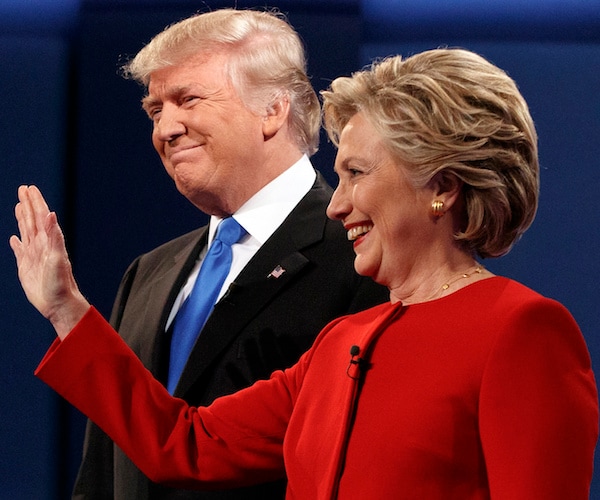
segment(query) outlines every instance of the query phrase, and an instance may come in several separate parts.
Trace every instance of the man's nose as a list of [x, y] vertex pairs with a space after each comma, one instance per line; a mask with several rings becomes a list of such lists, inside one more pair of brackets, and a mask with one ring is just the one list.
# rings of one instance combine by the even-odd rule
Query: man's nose
[[166, 106], [162, 109], [159, 119], [154, 123], [154, 133], [155, 137], [164, 142], [168, 142], [184, 134], [186, 129], [185, 128], [180, 111], [176, 107]]

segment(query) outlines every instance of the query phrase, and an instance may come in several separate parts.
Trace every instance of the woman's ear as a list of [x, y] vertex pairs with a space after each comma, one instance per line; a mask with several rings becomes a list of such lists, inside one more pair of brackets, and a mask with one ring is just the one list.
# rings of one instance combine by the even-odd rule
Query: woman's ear
[[288, 97], [285, 94], [277, 98], [268, 108], [266, 113], [263, 117], [263, 136], [267, 139], [272, 137], [286, 124], [290, 111], [290, 105]]
[[432, 178], [431, 183], [435, 199], [443, 202], [444, 209], [447, 211], [456, 203], [460, 196], [463, 184], [463, 181], [461, 180], [453, 173], [445, 171], [440, 171]]

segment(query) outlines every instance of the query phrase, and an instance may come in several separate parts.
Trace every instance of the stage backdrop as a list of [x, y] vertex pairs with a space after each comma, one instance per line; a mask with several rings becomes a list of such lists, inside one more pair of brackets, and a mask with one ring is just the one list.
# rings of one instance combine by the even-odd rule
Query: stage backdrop
[[[0, 245], [0, 320], [5, 335], [0, 360], [2, 407], [0, 411], [0, 499], [67, 499], [81, 454], [84, 419], [32, 377], [32, 372], [53, 336], [45, 321], [38, 317], [21, 293], [7, 239], [16, 229], [12, 214], [19, 183], [38, 183], [62, 219], [79, 283], [90, 300], [107, 316], [122, 273], [133, 257], [204, 222], [205, 218], [177, 193], [150, 144], [150, 123], [140, 108], [141, 88], [119, 76], [118, 65], [165, 26], [199, 10], [226, 6], [251, 7], [265, 2], [164, 0], [40, 0], [25, 2], [0, 0], [0, 91], [4, 99], [0, 148], [4, 177], [0, 187], [0, 226], [5, 244]], [[597, 372], [600, 361], [598, 285], [600, 279], [597, 189], [600, 185], [600, 2], [589, 0], [421, 0], [417, 2], [405, 0], [281, 0], [267, 3], [284, 11], [305, 40], [309, 55], [309, 71], [318, 90], [325, 88], [333, 77], [352, 72], [375, 58], [398, 53], [405, 55], [440, 46], [460, 46], [479, 52], [510, 73], [529, 102], [540, 136], [542, 189], [539, 214], [531, 229], [506, 258], [484, 263], [493, 270], [516, 279], [566, 304], [584, 331]], [[333, 149], [324, 137], [314, 162], [333, 184]], [[600, 471], [598, 466], [590, 498], [600, 498]]]

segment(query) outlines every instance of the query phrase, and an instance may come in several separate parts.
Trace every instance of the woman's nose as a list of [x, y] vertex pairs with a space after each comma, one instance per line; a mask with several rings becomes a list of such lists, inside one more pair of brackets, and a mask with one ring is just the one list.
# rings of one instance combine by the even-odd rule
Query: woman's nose
[[327, 208], [327, 215], [330, 219], [337, 220], [343, 220], [351, 211], [351, 205], [348, 199], [345, 195], [345, 189], [340, 185], [338, 185], [333, 194]]

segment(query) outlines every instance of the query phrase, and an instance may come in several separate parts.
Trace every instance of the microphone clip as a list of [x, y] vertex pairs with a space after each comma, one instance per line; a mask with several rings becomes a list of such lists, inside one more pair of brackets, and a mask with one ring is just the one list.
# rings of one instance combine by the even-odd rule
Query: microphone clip
[[362, 370], [367, 368], [367, 360], [358, 356], [360, 353], [360, 348], [356, 345], [352, 345], [350, 349], [350, 354], [351, 358], [346, 372], [349, 377], [357, 381], [360, 377]]

